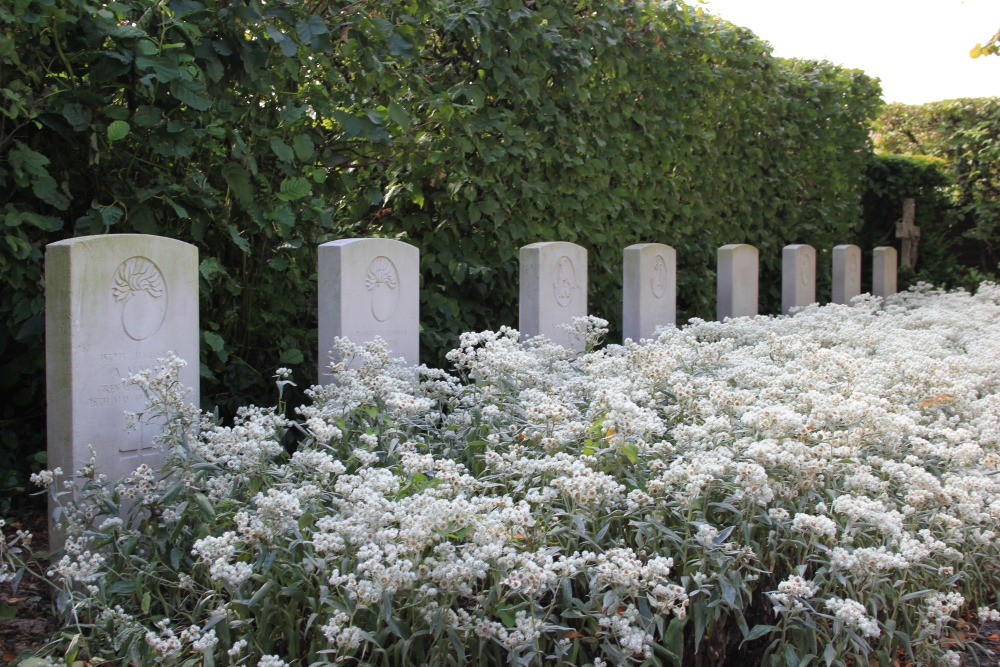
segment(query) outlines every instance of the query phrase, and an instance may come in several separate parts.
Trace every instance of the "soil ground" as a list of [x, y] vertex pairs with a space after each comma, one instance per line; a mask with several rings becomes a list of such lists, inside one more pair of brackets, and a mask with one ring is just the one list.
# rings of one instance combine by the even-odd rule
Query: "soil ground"
[[[57, 632], [58, 626], [52, 603], [51, 589], [43, 582], [33, 577], [25, 576], [14, 591], [9, 583], [0, 585], [0, 665], [9, 665], [19, 657], [43, 646], [47, 638]], [[5, 535], [19, 529], [33, 533], [32, 544], [37, 545], [48, 545], [48, 534], [45, 508], [30, 507], [17, 510], [6, 516], [7, 525], [4, 529]]]
[[[34, 650], [43, 646], [48, 638], [57, 632], [59, 625], [53, 609], [51, 592], [47, 585], [34, 578], [25, 577], [14, 592], [8, 583], [0, 585], [0, 665], [14, 666], [19, 658], [27, 657]], [[975, 634], [971, 625], [967, 625], [962, 667], [1000, 667], [1000, 623], [992, 622], [980, 627]], [[25, 508], [8, 515], [6, 531], [27, 530], [33, 534], [33, 544], [46, 545], [48, 540], [47, 523], [44, 509], [34, 508]], [[905, 663], [897, 663], [898, 667], [907, 667]]]

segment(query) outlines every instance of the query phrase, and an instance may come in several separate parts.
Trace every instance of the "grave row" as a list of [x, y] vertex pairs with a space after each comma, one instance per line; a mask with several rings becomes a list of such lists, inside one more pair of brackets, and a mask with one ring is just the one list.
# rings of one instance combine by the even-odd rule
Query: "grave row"
[[[142, 462], [155, 467], [163, 458], [152, 446], [155, 427], [141, 425], [131, 433], [123, 432], [123, 411], [142, 412], [145, 400], [141, 391], [121, 380], [151, 366], [170, 351], [189, 362], [178, 380], [193, 389], [192, 403], [199, 402], [198, 255], [195, 246], [167, 238], [130, 234], [81, 237], [49, 244], [46, 256], [46, 363], [49, 466], [71, 472], [88, 462], [93, 445], [100, 470], [112, 480], [132, 472]], [[384, 239], [346, 239], [320, 245], [318, 259], [320, 382], [330, 382], [327, 363], [334, 337], [343, 336], [359, 343], [382, 337], [395, 355], [417, 364], [419, 344], [419, 249], [400, 241]], [[528, 244], [520, 250], [519, 329], [525, 337], [541, 335], [570, 348], [580, 346], [561, 326], [587, 314], [587, 249], [565, 241]], [[676, 324], [676, 252], [667, 245], [646, 242], [624, 249], [623, 323], [625, 337], [637, 340], [651, 337], [657, 327]], [[757, 315], [758, 250], [741, 244], [723, 246], [718, 253], [718, 318]], [[783, 312], [815, 302], [816, 251], [808, 245], [790, 245], [783, 249]], [[861, 291], [861, 249], [847, 245], [833, 249], [833, 302], [846, 303]], [[875, 248], [873, 294], [884, 296], [896, 291], [896, 251], [891, 248]]]
[[[358, 343], [382, 337], [395, 355], [417, 364], [419, 343], [419, 253], [416, 247], [394, 239], [344, 239], [319, 246], [319, 373], [322, 383], [334, 337], [344, 336]], [[587, 249], [565, 242], [542, 242], [520, 248], [519, 330], [525, 338], [542, 335], [565, 347], [578, 349], [582, 343], [563, 328], [575, 318], [587, 316]], [[658, 327], [676, 325], [676, 252], [672, 247], [655, 242], [628, 246], [623, 252], [623, 337], [638, 340], [652, 338]], [[758, 249], [744, 243], [722, 246], [718, 252], [717, 318], [758, 315]], [[816, 250], [807, 244], [786, 245], [782, 259], [782, 313], [816, 302]], [[832, 253], [832, 302], [846, 304], [861, 292], [861, 249], [853, 245], [836, 246]], [[896, 291], [897, 251], [890, 247], [874, 248], [872, 294], [883, 297]]]

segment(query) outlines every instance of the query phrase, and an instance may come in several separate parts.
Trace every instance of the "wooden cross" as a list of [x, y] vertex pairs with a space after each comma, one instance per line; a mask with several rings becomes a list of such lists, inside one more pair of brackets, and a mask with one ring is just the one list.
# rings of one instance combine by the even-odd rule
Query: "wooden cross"
[[915, 200], [911, 198], [905, 198], [903, 204], [903, 215], [902, 222], [896, 223], [896, 237], [902, 239], [902, 246], [900, 256], [900, 266], [914, 268], [917, 260], [918, 246], [920, 235], [920, 228], [914, 225], [915, 211]]

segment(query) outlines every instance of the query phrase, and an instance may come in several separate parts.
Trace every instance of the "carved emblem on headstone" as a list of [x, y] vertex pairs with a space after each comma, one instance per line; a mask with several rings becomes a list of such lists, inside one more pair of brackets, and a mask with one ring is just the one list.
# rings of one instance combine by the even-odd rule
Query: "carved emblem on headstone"
[[563, 256], [557, 261], [556, 272], [556, 278], [553, 286], [556, 300], [559, 306], [564, 307], [568, 306], [573, 300], [574, 292], [578, 289], [575, 269], [572, 262], [568, 256]]
[[124, 331], [132, 340], [141, 341], [153, 336], [163, 324], [167, 311], [167, 292], [165, 280], [159, 268], [147, 258], [136, 256], [123, 261], [114, 273], [111, 289], [112, 297], [121, 309], [121, 320]]
[[369, 293], [371, 304], [371, 312], [377, 321], [382, 322], [387, 320], [394, 314], [399, 300], [399, 278], [397, 269], [390, 259], [384, 256], [378, 256], [369, 264], [365, 278], [365, 286]]
[[668, 277], [666, 263], [664, 259], [661, 255], [657, 255], [654, 262], [651, 279], [651, 288], [653, 296], [658, 299], [663, 297], [666, 291], [669, 279]]

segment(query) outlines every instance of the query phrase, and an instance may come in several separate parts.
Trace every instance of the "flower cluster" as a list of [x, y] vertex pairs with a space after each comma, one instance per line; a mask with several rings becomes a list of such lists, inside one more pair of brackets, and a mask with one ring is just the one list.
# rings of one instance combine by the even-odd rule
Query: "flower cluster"
[[[984, 283], [975, 295], [921, 288], [886, 299], [858, 298], [850, 306], [807, 307], [792, 317], [699, 321], [663, 331], [653, 340], [576, 353], [539, 338], [522, 342], [514, 329], [466, 334], [449, 357], [457, 375], [393, 361], [384, 343], [335, 342], [328, 384], [312, 388], [294, 420], [275, 409], [245, 407], [230, 426], [217, 425], [178, 406], [184, 393], [173, 384], [179, 362], [137, 379], [151, 395], [150, 415], [160, 409], [173, 455], [163, 471], [140, 469], [117, 485], [118, 495], [94, 480], [62, 513], [73, 528], [49, 575], [63, 583], [66, 607], [96, 629], [91, 645], [135, 663], [203, 661], [223, 665], [350, 664], [392, 659], [434, 664], [464, 652], [485, 664], [562, 662], [623, 664], [661, 661], [660, 647], [679, 656], [693, 633], [706, 651], [740, 630], [684, 633], [726, 619], [747, 620], [761, 642], [784, 636], [783, 661], [797, 650], [866, 665], [873, 650], [895, 656], [901, 632], [916, 663], [947, 664], [955, 659], [938, 640], [961, 615], [979, 607], [983, 619], [993, 619], [1000, 555], [1000, 287]], [[600, 334], [600, 323], [580, 322], [576, 330], [591, 346]], [[119, 497], [134, 501], [120, 520], [112, 512]], [[37, 482], [51, 487], [56, 475], [38, 474]], [[0, 578], [14, 572], [9, 551]]]

